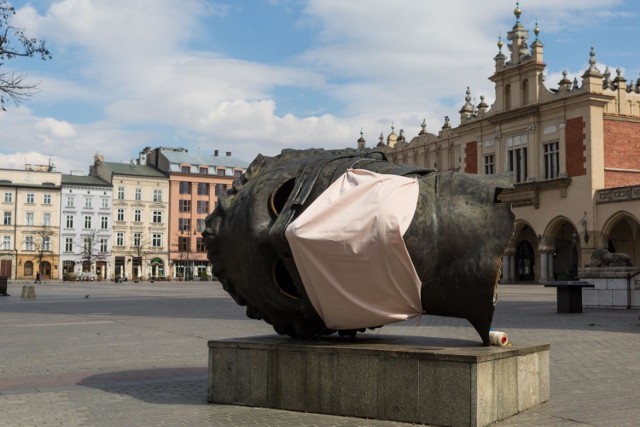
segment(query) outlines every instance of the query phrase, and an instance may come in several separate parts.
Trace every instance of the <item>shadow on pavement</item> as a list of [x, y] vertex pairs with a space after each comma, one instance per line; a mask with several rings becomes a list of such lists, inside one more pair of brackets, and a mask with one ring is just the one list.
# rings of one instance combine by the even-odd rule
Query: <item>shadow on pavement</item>
[[77, 384], [115, 394], [129, 396], [148, 403], [162, 404], [201, 405], [207, 404], [207, 367], [182, 367], [180, 368], [158, 368], [120, 371], [94, 375], [83, 379]]

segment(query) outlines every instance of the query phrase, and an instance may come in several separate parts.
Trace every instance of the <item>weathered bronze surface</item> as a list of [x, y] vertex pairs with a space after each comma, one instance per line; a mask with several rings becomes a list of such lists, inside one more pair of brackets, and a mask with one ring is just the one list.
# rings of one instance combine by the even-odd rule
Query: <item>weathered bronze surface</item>
[[[301, 339], [308, 339], [335, 332], [327, 328], [310, 303], [302, 283], [285, 236], [285, 228], [336, 179], [349, 168], [365, 169], [379, 173], [419, 177], [420, 194], [414, 219], [403, 238], [422, 284], [422, 306], [425, 314], [465, 318], [475, 327], [485, 345], [489, 345], [489, 334], [496, 298], [496, 288], [500, 273], [502, 255], [513, 232], [514, 218], [509, 205], [498, 202], [497, 195], [510, 183], [503, 177], [432, 171], [388, 162], [382, 153], [366, 150], [284, 150], [279, 156], [267, 157], [259, 155], [251, 164], [244, 175], [235, 180], [232, 188], [220, 198], [218, 206], [206, 220], [205, 243], [214, 273], [237, 303], [247, 307], [247, 316], [269, 322], [278, 333]], [[340, 335], [356, 335], [356, 330], [341, 330]]]

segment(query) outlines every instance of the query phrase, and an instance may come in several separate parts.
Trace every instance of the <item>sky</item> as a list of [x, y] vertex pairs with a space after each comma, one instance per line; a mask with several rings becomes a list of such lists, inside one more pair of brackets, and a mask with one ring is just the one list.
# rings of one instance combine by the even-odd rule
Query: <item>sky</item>
[[[354, 148], [362, 130], [368, 147], [376, 146], [380, 134], [403, 129], [408, 140], [417, 135], [424, 118], [428, 132], [437, 133], [447, 115], [456, 126], [468, 85], [476, 105], [482, 95], [490, 106], [494, 100], [493, 84], [488, 79], [494, 70], [498, 36], [507, 44], [506, 35], [515, 23], [514, 0], [226, 0], [10, 0], [17, 10], [11, 24], [25, 29], [28, 35], [45, 40], [54, 58], [43, 62], [40, 58], [11, 59], [0, 66], [0, 73], [27, 72], [28, 80], [39, 85], [35, 96], [20, 104], [6, 103], [7, 112], [0, 112], [0, 168], [23, 169], [25, 164], [54, 164], [56, 172], [87, 172], [96, 154], [103, 154], [106, 161], [129, 162], [145, 147], [184, 147], [194, 154], [211, 154], [217, 149], [249, 163], [259, 154], [274, 156], [286, 148]], [[534, 39], [533, 29], [537, 21], [544, 50], [547, 88], [556, 88], [564, 70], [572, 81], [587, 69], [590, 48], [594, 46], [599, 70], [620, 68], [627, 80], [640, 78], [640, 57], [638, 53], [640, 4], [637, 0], [521, 0], [521, 22], [530, 32], [529, 45]]]

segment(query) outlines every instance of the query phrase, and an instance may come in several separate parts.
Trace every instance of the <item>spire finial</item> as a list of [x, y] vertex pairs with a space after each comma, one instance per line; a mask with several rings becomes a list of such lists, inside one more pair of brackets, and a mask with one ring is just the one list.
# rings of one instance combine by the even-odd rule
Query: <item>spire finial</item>
[[594, 66], [596, 63], [596, 53], [594, 47], [591, 47], [589, 55], [590, 55], [589, 62], [590, 66]]
[[536, 39], [535, 37], [535, 41], [538, 41], [538, 37], [540, 32], [537, 19], [536, 20], [534, 30], [533, 29]]
[[426, 120], [424, 117], [423, 120], [420, 127], [421, 127], [420, 135], [426, 133]]
[[502, 54], [502, 51], [503, 43], [501, 39], [501, 37], [499, 34], [497, 45], [499, 49], [499, 54]]
[[516, 7], [514, 10], [514, 14], [516, 17], [516, 23], [519, 23], [520, 16], [522, 12], [522, 11], [519, 6], [519, 2], [516, 2]]
[[360, 134], [361, 138], [363, 138], [363, 132], [364, 134], [363, 127], [361, 127]]

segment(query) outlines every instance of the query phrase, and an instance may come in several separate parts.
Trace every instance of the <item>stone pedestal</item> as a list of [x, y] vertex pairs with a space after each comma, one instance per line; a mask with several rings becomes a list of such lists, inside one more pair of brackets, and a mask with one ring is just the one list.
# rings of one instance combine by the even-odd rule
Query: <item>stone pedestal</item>
[[250, 337], [209, 342], [209, 367], [208, 400], [212, 403], [233, 404], [445, 426], [484, 426], [506, 418], [549, 399], [549, 345], [502, 347], [483, 347], [477, 342], [421, 337], [363, 334], [352, 340], [328, 337], [314, 342], [302, 342], [279, 336]]
[[578, 273], [581, 280], [593, 284], [594, 289], [583, 289], [583, 306], [588, 307], [617, 308], [640, 308], [640, 268], [636, 267], [591, 267], [579, 269]]

